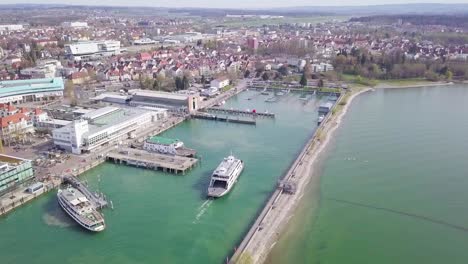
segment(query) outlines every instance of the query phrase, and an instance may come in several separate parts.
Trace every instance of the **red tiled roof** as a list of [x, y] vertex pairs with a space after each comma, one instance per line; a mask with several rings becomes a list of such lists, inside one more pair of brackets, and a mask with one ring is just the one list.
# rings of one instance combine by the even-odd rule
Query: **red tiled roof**
[[25, 114], [21, 113], [17, 113], [12, 115], [0, 118], [0, 123], [2, 128], [8, 127], [9, 123], [16, 123], [20, 122], [21, 119], [29, 120], [29, 119]]

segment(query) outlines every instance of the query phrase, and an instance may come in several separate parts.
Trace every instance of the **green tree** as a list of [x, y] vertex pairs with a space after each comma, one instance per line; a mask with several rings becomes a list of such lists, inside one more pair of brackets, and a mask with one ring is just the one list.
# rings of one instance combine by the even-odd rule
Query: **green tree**
[[189, 88], [190, 87], [190, 83], [189, 80], [185, 74], [182, 79], [182, 89], [185, 90]]
[[319, 79], [317, 86], [320, 87], [324, 87], [324, 83], [323, 79]]
[[308, 86], [307, 85], [307, 78], [305, 73], [303, 73], [301, 77], [300, 83], [302, 87]]
[[453, 76], [453, 75], [452, 71], [448, 70], [447, 70], [445, 75], [447, 80], [451, 80]]
[[283, 76], [289, 75], [288, 74], [288, 68], [286, 66], [282, 65], [278, 70], [279, 73]]
[[175, 86], [176, 90], [180, 90], [183, 89], [182, 79], [178, 76], [176, 76], [175, 79]]
[[203, 88], [205, 88], [206, 83], [206, 79], [204, 75], [202, 75], [201, 78], [201, 83]]
[[250, 70], [247, 69], [244, 73], [244, 78], [248, 78], [249, 77], [251, 73]]

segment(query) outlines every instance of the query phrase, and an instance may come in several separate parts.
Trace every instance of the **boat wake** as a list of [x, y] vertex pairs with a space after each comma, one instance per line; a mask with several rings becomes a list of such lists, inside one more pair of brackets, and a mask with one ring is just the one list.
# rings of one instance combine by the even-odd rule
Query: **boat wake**
[[50, 212], [45, 213], [42, 217], [44, 223], [50, 226], [63, 227], [63, 228], [73, 226], [74, 224], [69, 217], [59, 210], [55, 210]]
[[197, 214], [194, 221], [191, 223], [196, 224], [197, 224], [202, 216], [203, 216], [212, 203], [213, 201], [213, 199], [207, 199], [197, 210]]

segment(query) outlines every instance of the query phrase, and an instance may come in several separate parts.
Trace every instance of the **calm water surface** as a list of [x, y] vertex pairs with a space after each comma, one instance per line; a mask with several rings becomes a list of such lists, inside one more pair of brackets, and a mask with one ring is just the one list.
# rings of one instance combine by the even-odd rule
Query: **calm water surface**
[[[262, 111], [268, 110], [277, 114], [277, 119], [259, 119], [256, 126], [223, 123], [201, 120], [188, 121], [169, 131], [163, 135], [183, 140], [188, 147], [195, 148], [202, 157], [200, 165], [185, 175], [174, 175], [106, 163], [83, 176], [95, 189], [99, 187], [113, 202], [115, 210], [104, 210], [108, 229], [98, 234], [91, 234], [80, 228], [63, 213], [57, 204], [55, 193], [48, 194], [8, 215], [0, 220], [0, 263], [28, 264], [35, 263], [171, 263], [222, 263], [232, 251], [276, 185], [277, 180], [286, 170], [316, 127], [318, 100], [314, 98], [306, 103], [300, 100], [298, 94], [285, 96], [275, 103], [265, 103], [266, 96], [260, 96], [259, 92], [247, 91], [228, 101], [225, 107], [247, 108]], [[245, 161], [246, 167], [237, 184], [228, 196], [218, 200], [207, 200], [205, 196], [211, 173], [221, 160], [232, 151]]]
[[336, 138], [334, 145], [323, 165], [318, 190], [310, 187], [291, 223], [290, 227], [270, 255], [268, 263], [325, 263], [329, 264], [396, 263], [434, 263], [468, 263], [468, 118], [468, 86], [455, 85], [446, 87], [382, 90], [361, 95], [354, 101]]

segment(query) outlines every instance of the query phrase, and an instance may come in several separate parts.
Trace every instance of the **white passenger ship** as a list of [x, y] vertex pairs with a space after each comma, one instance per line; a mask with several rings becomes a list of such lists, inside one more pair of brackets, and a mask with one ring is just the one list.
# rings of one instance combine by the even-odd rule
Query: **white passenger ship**
[[64, 189], [59, 189], [57, 195], [59, 203], [62, 208], [70, 217], [87, 230], [95, 232], [99, 232], [105, 230], [105, 224], [104, 219], [101, 213], [96, 210], [96, 209], [90, 202], [83, 193], [73, 187], [69, 187]]
[[242, 160], [236, 158], [232, 155], [230, 155], [221, 162], [213, 173], [211, 179], [210, 184], [208, 188], [208, 196], [213, 197], [221, 197], [228, 193], [236, 182], [244, 167], [244, 164]]

